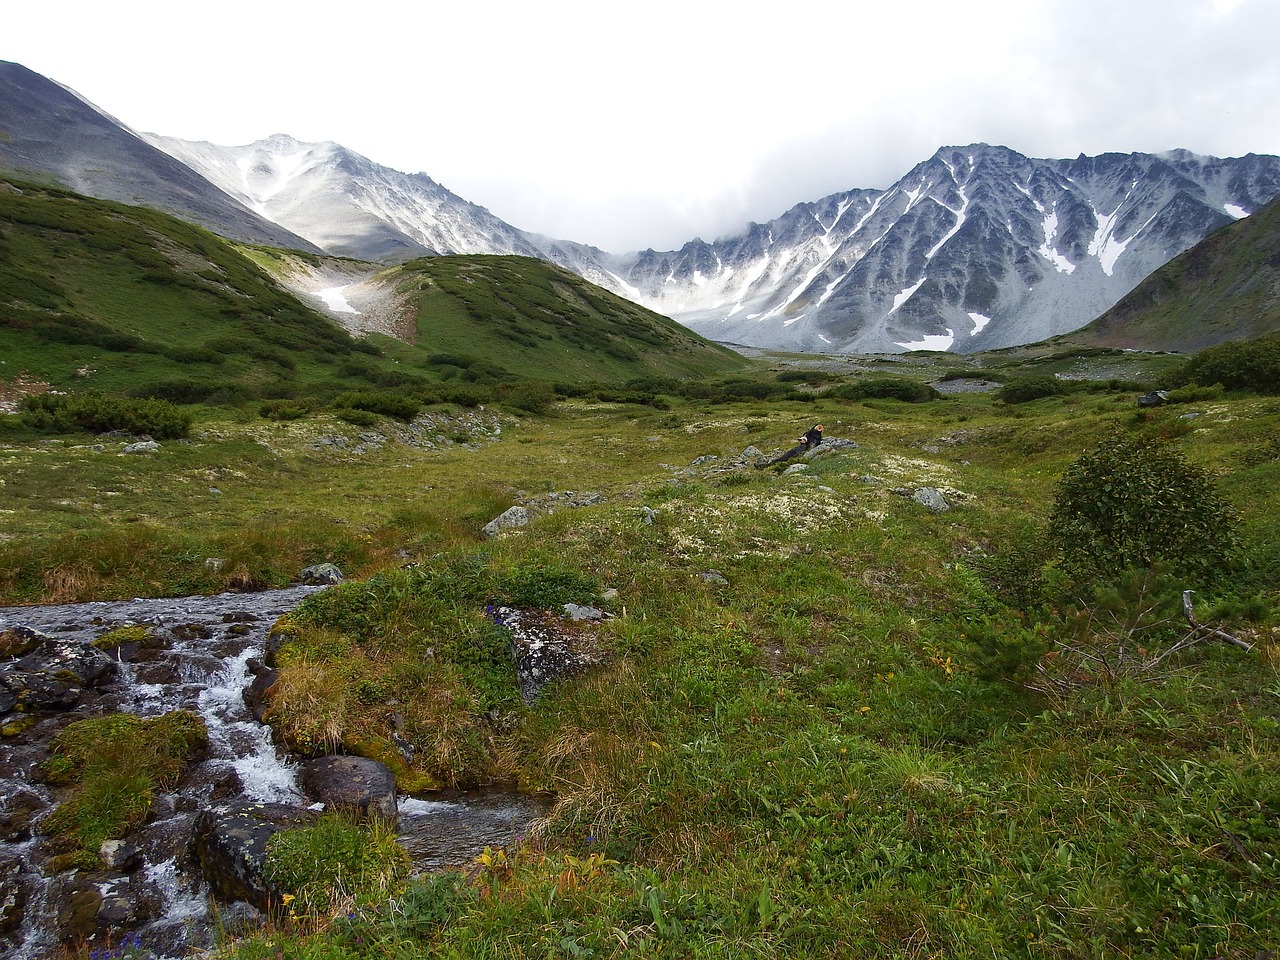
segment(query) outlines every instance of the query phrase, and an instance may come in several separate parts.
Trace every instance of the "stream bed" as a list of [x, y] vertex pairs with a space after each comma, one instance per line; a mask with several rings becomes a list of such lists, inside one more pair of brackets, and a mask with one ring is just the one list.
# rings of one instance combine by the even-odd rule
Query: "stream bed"
[[[245, 801], [307, 806], [298, 786], [298, 764], [274, 745], [269, 728], [253, 719], [243, 697], [251, 679], [250, 660], [262, 658], [273, 623], [321, 586], [297, 586], [263, 593], [0, 608], [0, 631], [21, 626], [83, 646], [118, 626], [146, 625], [151, 639], [114, 650], [115, 673], [106, 683], [82, 691], [74, 706], [39, 712], [37, 723], [0, 741], [0, 954], [18, 960], [45, 960], [59, 954], [68, 940], [102, 945], [107, 934], [118, 944], [126, 932], [137, 932], [155, 958], [178, 957], [209, 943], [215, 926], [226, 918], [210, 916], [208, 890], [192, 851], [192, 826], [201, 811]], [[71, 721], [117, 711], [153, 718], [178, 708], [199, 713], [209, 730], [209, 756], [192, 767], [174, 792], [155, 796], [147, 823], [127, 838], [138, 855], [99, 871], [51, 871], [39, 822], [58, 802], [54, 792], [33, 775], [52, 737]], [[547, 810], [547, 800], [511, 791], [492, 789], [431, 797], [398, 799], [398, 833], [418, 873], [471, 863], [485, 846], [510, 844]]]

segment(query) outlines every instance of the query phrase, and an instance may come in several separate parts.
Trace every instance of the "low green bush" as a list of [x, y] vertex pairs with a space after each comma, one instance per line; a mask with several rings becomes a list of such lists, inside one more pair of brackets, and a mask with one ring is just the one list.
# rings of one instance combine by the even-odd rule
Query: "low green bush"
[[1149, 568], [1159, 562], [1171, 571], [1210, 575], [1227, 569], [1236, 549], [1236, 519], [1207, 472], [1190, 464], [1175, 450], [1147, 441], [1117, 436], [1077, 460], [1063, 475], [1050, 519], [1048, 538], [1066, 571], [1075, 577], [1114, 576], [1129, 568]]
[[1012, 381], [1001, 388], [997, 395], [998, 399], [1007, 404], [1020, 404], [1047, 397], [1060, 395], [1065, 392], [1064, 385], [1054, 377], [1029, 377]]
[[927, 384], [904, 378], [884, 377], [861, 380], [831, 390], [828, 395], [837, 398], [855, 401], [870, 399], [891, 399], [911, 403], [920, 403], [938, 399], [941, 395], [932, 387]]
[[193, 417], [166, 400], [112, 397], [93, 390], [78, 394], [61, 394], [47, 393], [25, 398], [19, 410], [24, 424], [36, 431], [58, 433], [84, 432], [103, 433], [120, 432], [135, 435], [148, 435], [155, 439], [179, 439], [188, 436]]
[[1265, 394], [1280, 393], [1280, 336], [1269, 336], [1250, 341], [1225, 343], [1200, 351], [1167, 376], [1165, 386], [1178, 387], [1193, 385], [1207, 387], [1217, 384], [1228, 390], [1247, 390]]
[[412, 421], [422, 410], [424, 404], [420, 399], [400, 392], [389, 390], [379, 391], [354, 391], [341, 394], [334, 398], [332, 405], [343, 416], [346, 410], [363, 411], [370, 414], [391, 417], [406, 422]]

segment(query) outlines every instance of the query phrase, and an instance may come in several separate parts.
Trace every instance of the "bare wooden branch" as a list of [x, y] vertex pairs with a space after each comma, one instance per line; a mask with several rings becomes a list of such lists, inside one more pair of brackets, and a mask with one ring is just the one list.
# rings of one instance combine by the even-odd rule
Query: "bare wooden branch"
[[1192, 600], [1193, 590], [1184, 590], [1182, 594], [1182, 600], [1184, 615], [1188, 622], [1195, 631], [1200, 632], [1207, 636], [1236, 646], [1246, 651], [1252, 651], [1254, 646], [1245, 641], [1221, 630], [1199, 623], [1194, 617]]

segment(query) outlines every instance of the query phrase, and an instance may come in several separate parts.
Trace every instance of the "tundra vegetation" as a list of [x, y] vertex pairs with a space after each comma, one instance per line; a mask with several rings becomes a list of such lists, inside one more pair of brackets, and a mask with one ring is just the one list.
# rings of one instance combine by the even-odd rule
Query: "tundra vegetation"
[[[0, 426], [0, 602], [17, 603], [259, 588], [287, 583], [303, 565], [334, 561], [351, 579], [309, 599], [279, 625], [281, 678], [267, 718], [297, 750], [356, 752], [388, 761], [406, 792], [503, 781], [556, 796], [554, 808], [518, 845], [486, 851], [469, 869], [411, 878], [385, 837], [336, 820], [280, 843], [273, 869], [297, 890], [264, 930], [220, 945], [223, 958], [987, 956], [1254, 958], [1280, 947], [1280, 615], [1277, 611], [1280, 398], [1201, 383], [1178, 359], [1087, 350], [1051, 356], [991, 355], [948, 370], [939, 358], [841, 363], [820, 371], [787, 361], [719, 380], [641, 379], [574, 387], [508, 384], [514, 403], [487, 394], [484, 410], [418, 393], [416, 410], [380, 403], [190, 406], [187, 438], [124, 456], [125, 438], [49, 431], [84, 427], [14, 414]], [[612, 617], [580, 628], [599, 665], [523, 702], [495, 606], [554, 610], [566, 602], [597, 604]], [[777, 451], [813, 422], [859, 445], [822, 453], [803, 472], [724, 468], [749, 445]], [[1005, 384], [1056, 374], [1075, 390], [935, 393], [924, 384], [977, 377]], [[485, 540], [480, 527], [517, 501], [534, 506], [531, 526]], [[406, 418], [437, 417], [455, 436], [429, 447], [405, 441]], [[415, 760], [407, 764], [391, 745], [386, 705], [394, 700]], [[1138, 409], [1138, 391], [1178, 384], [1167, 406]], [[934, 513], [909, 496], [925, 486], [939, 491], [952, 509]], [[550, 510], [568, 490], [600, 493], [596, 504]], [[74, 742], [58, 754], [70, 777], [91, 754]], [[96, 834], [66, 844], [87, 853]]]

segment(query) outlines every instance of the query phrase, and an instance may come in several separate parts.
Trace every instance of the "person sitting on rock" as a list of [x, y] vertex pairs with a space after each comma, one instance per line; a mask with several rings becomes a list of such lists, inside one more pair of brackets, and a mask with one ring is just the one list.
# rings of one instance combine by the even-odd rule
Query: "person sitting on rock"
[[799, 439], [799, 444], [791, 449], [775, 458], [758, 463], [757, 467], [763, 468], [774, 464], [788, 461], [820, 445], [823, 438], [823, 427], [820, 423], [807, 430]]

